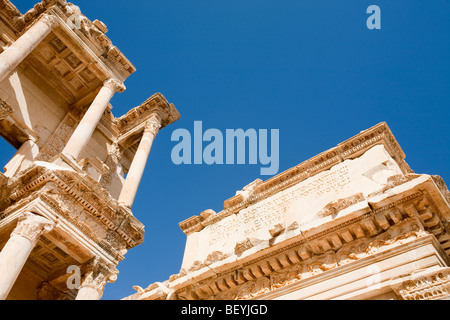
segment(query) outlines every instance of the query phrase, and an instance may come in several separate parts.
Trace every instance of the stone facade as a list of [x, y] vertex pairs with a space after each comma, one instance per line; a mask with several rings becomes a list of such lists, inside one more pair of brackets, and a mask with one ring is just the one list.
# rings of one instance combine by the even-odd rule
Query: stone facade
[[224, 202], [224, 210], [217, 213], [212, 210], [207, 210], [180, 223], [180, 227], [187, 236], [186, 248], [180, 272], [161, 283], [153, 283], [145, 289], [135, 286], [138, 292], [123, 299], [132, 300], [217, 300], [282, 299], [287, 300], [310, 299], [443, 299], [449, 297], [450, 211], [450, 193], [440, 177], [414, 173], [405, 161], [405, 155], [387, 125], [381, 123], [330, 149], [266, 181], [256, 180]]
[[[118, 265], [129, 250], [143, 242], [145, 226], [132, 214], [132, 206], [155, 138], [159, 131], [180, 118], [179, 112], [159, 92], [140, 105], [118, 118], [113, 115], [110, 101], [114, 95], [125, 90], [124, 82], [136, 69], [107, 36], [107, 27], [100, 20], [91, 21], [81, 13], [80, 8], [63, 0], [44, 0], [23, 15], [9, 0], [0, 0], [0, 135], [18, 150], [0, 175], [0, 299], [77, 300], [100, 300], [106, 284], [118, 278]], [[266, 181], [255, 180], [224, 202], [223, 211], [206, 210], [180, 223], [181, 230], [188, 236], [181, 271], [165, 281], [152, 284], [145, 288], [135, 286], [137, 292], [124, 300], [238, 300], [261, 299], [447, 299], [450, 293], [450, 193], [441, 177], [414, 173], [405, 161], [405, 155], [387, 125], [382, 123]]]
[[[106, 35], [107, 27], [99, 20], [92, 21], [83, 15], [78, 7], [63, 0], [44, 0], [22, 15], [9, 0], [0, 0], [0, 135], [16, 148], [17, 152], [6, 166], [4, 175], [0, 172], [0, 299], [100, 299], [106, 283], [115, 281], [118, 273], [117, 266], [128, 250], [142, 243], [144, 238], [144, 226], [132, 213], [131, 208], [155, 137], [159, 130], [179, 119], [179, 112], [159, 93], [152, 95], [149, 99], [119, 118], [112, 114], [110, 100], [117, 93], [125, 90], [124, 82], [136, 69]], [[72, 274], [67, 271], [74, 266], [79, 270], [79, 284], [69, 288], [68, 283]]]

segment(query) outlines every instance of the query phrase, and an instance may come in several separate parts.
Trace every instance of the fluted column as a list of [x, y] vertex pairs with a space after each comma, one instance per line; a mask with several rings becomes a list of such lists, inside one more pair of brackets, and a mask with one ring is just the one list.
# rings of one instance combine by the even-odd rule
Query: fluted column
[[5, 246], [0, 253], [0, 300], [5, 300], [14, 284], [30, 254], [35, 245], [42, 234], [49, 231], [53, 228], [54, 224], [46, 218], [30, 213], [24, 213], [19, 217], [17, 225]]
[[35, 24], [29, 29], [10, 46], [4, 52], [0, 54], [0, 82], [4, 80], [41, 42], [51, 31], [56, 26], [57, 22], [55, 17], [44, 13]]
[[100, 300], [103, 294], [104, 288], [107, 283], [111, 283], [116, 281], [118, 272], [114, 267], [109, 267], [98, 259], [93, 259], [83, 267], [84, 276], [76, 297], [76, 300]]
[[158, 132], [161, 126], [161, 118], [155, 114], [146, 124], [143, 135], [129, 170], [118, 201], [127, 207], [131, 208], [135, 198], [141, 179], [143, 175], [150, 152], [154, 139]]
[[80, 154], [89, 141], [103, 114], [116, 91], [120, 92], [126, 89], [120, 81], [113, 79], [109, 79], [104, 82], [103, 86], [92, 103], [75, 130], [65, 147], [62, 153], [69, 155], [74, 159], [77, 160]]

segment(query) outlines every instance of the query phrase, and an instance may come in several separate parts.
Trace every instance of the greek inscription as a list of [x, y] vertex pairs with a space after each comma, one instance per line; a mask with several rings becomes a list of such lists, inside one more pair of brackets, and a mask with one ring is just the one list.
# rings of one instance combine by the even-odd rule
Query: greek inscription
[[241, 212], [236, 215], [231, 216], [211, 227], [211, 235], [209, 241], [210, 246], [215, 244], [224, 242], [235, 234], [240, 226], [244, 229], [243, 233], [245, 237], [250, 237], [260, 230], [264, 229], [268, 230], [272, 227], [281, 222], [283, 217], [290, 206], [296, 200], [307, 197], [311, 197], [318, 198], [332, 192], [340, 190], [350, 183], [349, 168], [343, 165], [341, 168], [327, 172], [319, 177], [314, 177], [289, 189], [286, 193], [281, 192], [273, 197], [262, 201], [246, 209], [241, 210]]

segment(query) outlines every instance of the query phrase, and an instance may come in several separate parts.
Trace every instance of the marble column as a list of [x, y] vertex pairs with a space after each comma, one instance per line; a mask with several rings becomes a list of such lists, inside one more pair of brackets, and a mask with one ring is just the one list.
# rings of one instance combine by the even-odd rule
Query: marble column
[[13, 157], [5, 166], [5, 176], [9, 177], [13, 177], [19, 172], [24, 170], [33, 164], [35, 159], [39, 153], [39, 147], [34, 140], [35, 139], [30, 138], [24, 142]]
[[57, 20], [53, 15], [43, 14], [32, 27], [31, 27], [10, 46], [5, 51], [0, 54], [0, 82], [4, 80], [41, 42], [52, 30], [57, 25]]
[[47, 219], [38, 215], [31, 213], [24, 213], [19, 217], [17, 225], [10, 237], [10, 238], [0, 253], [0, 300], [5, 300], [14, 284], [35, 245], [42, 234], [49, 231], [53, 228], [54, 224]]
[[104, 288], [107, 283], [111, 283], [116, 281], [118, 272], [115, 268], [111, 268], [101, 263], [99, 259], [94, 259], [83, 267], [84, 271], [84, 277], [77, 294], [76, 300], [100, 300], [103, 294]]
[[124, 86], [120, 81], [113, 79], [109, 79], [104, 82], [103, 86], [100, 90], [92, 103], [75, 130], [65, 147], [63, 153], [68, 155], [77, 160], [80, 154], [89, 141], [100, 120], [110, 101], [116, 92], [125, 90]]
[[143, 135], [129, 170], [118, 200], [121, 205], [131, 208], [135, 198], [141, 179], [143, 175], [150, 152], [154, 139], [158, 132], [161, 126], [161, 118], [155, 114], [146, 124]]

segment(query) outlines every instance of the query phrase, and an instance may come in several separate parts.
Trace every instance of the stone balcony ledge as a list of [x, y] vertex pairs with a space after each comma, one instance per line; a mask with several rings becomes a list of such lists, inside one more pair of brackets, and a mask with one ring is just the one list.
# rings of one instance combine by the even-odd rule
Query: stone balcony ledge
[[53, 208], [55, 215], [63, 217], [81, 230], [85, 235], [114, 256], [119, 261], [123, 260], [123, 254], [129, 249], [142, 243], [144, 239], [144, 225], [134, 217], [129, 209], [122, 206], [96, 181], [80, 169], [74, 170], [75, 164], [67, 165], [68, 160], [60, 156], [53, 163], [38, 161], [17, 176], [9, 179], [0, 201], [0, 221], [35, 199], [39, 199]]

